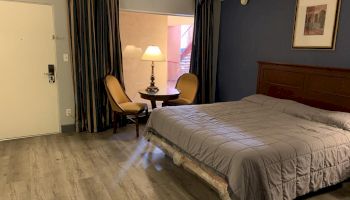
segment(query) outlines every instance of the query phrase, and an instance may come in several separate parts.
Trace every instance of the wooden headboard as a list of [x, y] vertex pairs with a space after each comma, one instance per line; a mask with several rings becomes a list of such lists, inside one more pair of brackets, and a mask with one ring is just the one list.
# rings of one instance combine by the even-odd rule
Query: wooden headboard
[[258, 62], [259, 70], [257, 88], [257, 93], [279, 98], [294, 100], [304, 104], [319, 108], [337, 111], [350, 112], [350, 69], [332, 68], [299, 65], [287, 64], [282, 64], [266, 62]]

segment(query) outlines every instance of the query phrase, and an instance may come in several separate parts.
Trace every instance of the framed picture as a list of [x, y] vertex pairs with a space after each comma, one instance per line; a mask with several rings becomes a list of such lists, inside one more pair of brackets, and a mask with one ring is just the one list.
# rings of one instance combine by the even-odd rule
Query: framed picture
[[295, 20], [293, 42], [293, 48], [300, 49], [335, 49], [336, 38], [338, 25], [339, 13], [340, 8], [341, 0], [297, 0]]

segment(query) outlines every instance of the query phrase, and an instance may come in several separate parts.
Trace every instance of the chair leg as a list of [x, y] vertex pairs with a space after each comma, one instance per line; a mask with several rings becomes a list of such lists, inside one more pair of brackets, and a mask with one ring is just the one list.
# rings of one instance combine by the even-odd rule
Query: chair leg
[[117, 112], [114, 112], [114, 119], [113, 124], [114, 128], [113, 129], [113, 133], [115, 134], [117, 130], [118, 122], [119, 119], [118, 114]]
[[139, 116], [137, 115], [135, 115], [136, 119], [135, 117], [136, 131], [136, 135], [138, 139], [139, 136]]

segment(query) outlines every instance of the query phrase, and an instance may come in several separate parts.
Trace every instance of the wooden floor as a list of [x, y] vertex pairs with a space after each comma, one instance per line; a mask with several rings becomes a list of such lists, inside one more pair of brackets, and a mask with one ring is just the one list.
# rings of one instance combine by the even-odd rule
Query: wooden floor
[[[52, 200], [100, 200], [123, 199], [137, 200], [176, 199], [184, 200], [189, 199], [212, 200], [218, 199], [216, 193], [198, 179], [180, 168], [174, 166], [169, 158], [165, 157], [161, 151], [142, 139], [136, 139], [134, 125], [129, 125], [128, 127], [120, 129], [118, 134], [114, 135], [109, 131], [98, 134], [63, 134], [35, 137], [31, 138], [0, 142], [0, 200]], [[321, 200], [350, 199], [350, 185], [344, 183], [342, 187], [331, 192], [312, 197], [313, 200]]]

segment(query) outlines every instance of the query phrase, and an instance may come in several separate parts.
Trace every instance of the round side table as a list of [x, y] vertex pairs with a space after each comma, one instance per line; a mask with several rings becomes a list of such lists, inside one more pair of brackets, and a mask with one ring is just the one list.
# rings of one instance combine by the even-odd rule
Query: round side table
[[156, 101], [166, 101], [176, 99], [179, 97], [180, 93], [180, 91], [174, 88], [170, 88], [172, 89], [160, 89], [158, 92], [154, 93], [150, 93], [145, 90], [146, 89], [140, 90], [139, 89], [139, 93], [141, 97], [141, 98], [146, 99], [151, 101], [152, 109], [154, 109], [158, 106], [156, 106]]

